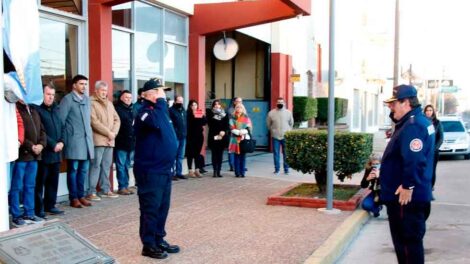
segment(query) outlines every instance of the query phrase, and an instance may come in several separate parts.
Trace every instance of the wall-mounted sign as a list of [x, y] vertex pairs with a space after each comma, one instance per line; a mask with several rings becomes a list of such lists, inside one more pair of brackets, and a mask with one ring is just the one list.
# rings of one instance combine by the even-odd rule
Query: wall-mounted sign
[[427, 88], [432, 89], [437, 88], [438, 86], [438, 82], [440, 81], [436, 80], [428, 80], [427, 83]]
[[447, 80], [442, 80], [441, 83], [441, 87], [449, 87], [453, 86], [453, 80], [451, 80], [445, 79]]
[[291, 74], [290, 77], [290, 81], [293, 82], [300, 82], [300, 74]]

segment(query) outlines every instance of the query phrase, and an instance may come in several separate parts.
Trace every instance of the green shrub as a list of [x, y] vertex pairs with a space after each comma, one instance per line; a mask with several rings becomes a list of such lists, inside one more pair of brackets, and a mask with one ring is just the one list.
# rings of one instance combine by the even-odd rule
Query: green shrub
[[[346, 116], [347, 115], [348, 103], [348, 99], [342, 98], [334, 98], [335, 104], [335, 112], [334, 116], [335, 122], [339, 119]], [[317, 98], [318, 110], [318, 112], [317, 119], [319, 123], [326, 123], [328, 118], [328, 98], [322, 97], [321, 98]]]
[[[298, 170], [304, 173], [315, 173], [315, 178], [318, 184], [323, 190], [326, 183], [327, 165], [327, 131], [322, 131], [306, 129], [307, 130], [296, 130], [288, 132], [285, 137], [286, 141], [286, 148], [287, 162], [291, 168]], [[354, 173], [362, 171], [367, 160], [373, 149], [373, 135], [368, 133], [336, 132], [335, 135], [334, 158], [334, 169], [339, 180], [344, 181], [345, 177], [349, 177]]]
[[298, 127], [301, 122], [307, 121], [317, 116], [317, 102], [315, 98], [313, 98], [305, 96], [295, 96], [294, 98], [293, 96], [293, 101], [294, 109], [293, 107], [294, 127]]

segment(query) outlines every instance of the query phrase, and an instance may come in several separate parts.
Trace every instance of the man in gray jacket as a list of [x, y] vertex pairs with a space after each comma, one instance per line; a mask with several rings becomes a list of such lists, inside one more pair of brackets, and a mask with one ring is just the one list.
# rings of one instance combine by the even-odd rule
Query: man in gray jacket
[[272, 137], [272, 143], [274, 163], [275, 169], [274, 174], [278, 175], [280, 170], [280, 164], [279, 160], [280, 156], [280, 149], [282, 146], [283, 163], [284, 169], [284, 173], [287, 174], [289, 173], [289, 167], [286, 162], [285, 141], [284, 136], [286, 132], [292, 129], [294, 122], [292, 112], [286, 109], [284, 100], [281, 96], [277, 100], [276, 108], [272, 109], [268, 114], [267, 121], [267, 125]]
[[60, 105], [60, 117], [63, 125], [64, 151], [64, 156], [67, 161], [67, 184], [69, 192], [70, 206], [76, 208], [81, 208], [84, 206], [91, 206], [92, 204], [85, 199], [85, 181], [87, 177], [91, 160], [94, 156], [94, 147], [91, 128], [90, 111], [90, 99], [85, 93], [88, 82], [87, 76], [77, 75], [72, 80], [73, 90], [62, 99]]

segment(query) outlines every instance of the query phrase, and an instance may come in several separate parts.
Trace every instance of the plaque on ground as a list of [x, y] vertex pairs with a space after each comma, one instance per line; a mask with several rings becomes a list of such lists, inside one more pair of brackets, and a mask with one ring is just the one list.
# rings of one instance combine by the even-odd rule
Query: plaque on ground
[[114, 259], [102, 251], [97, 248], [65, 224], [63, 223], [53, 223], [53, 224], [35, 229], [7, 236], [0, 237], [0, 263], [43, 264], [70, 264], [79, 263], [83, 264], [100, 263], [105, 264], [110, 263], [114, 263]]

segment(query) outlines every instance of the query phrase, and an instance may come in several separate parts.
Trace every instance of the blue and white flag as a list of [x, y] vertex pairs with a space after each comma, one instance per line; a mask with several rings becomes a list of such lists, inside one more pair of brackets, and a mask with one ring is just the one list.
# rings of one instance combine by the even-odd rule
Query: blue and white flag
[[24, 101], [27, 103], [41, 104], [43, 100], [43, 96], [40, 67], [39, 44], [39, 16], [37, 0], [3, 0], [3, 40], [4, 50], [15, 67], [17, 73], [16, 77], [21, 84], [23, 89]]

